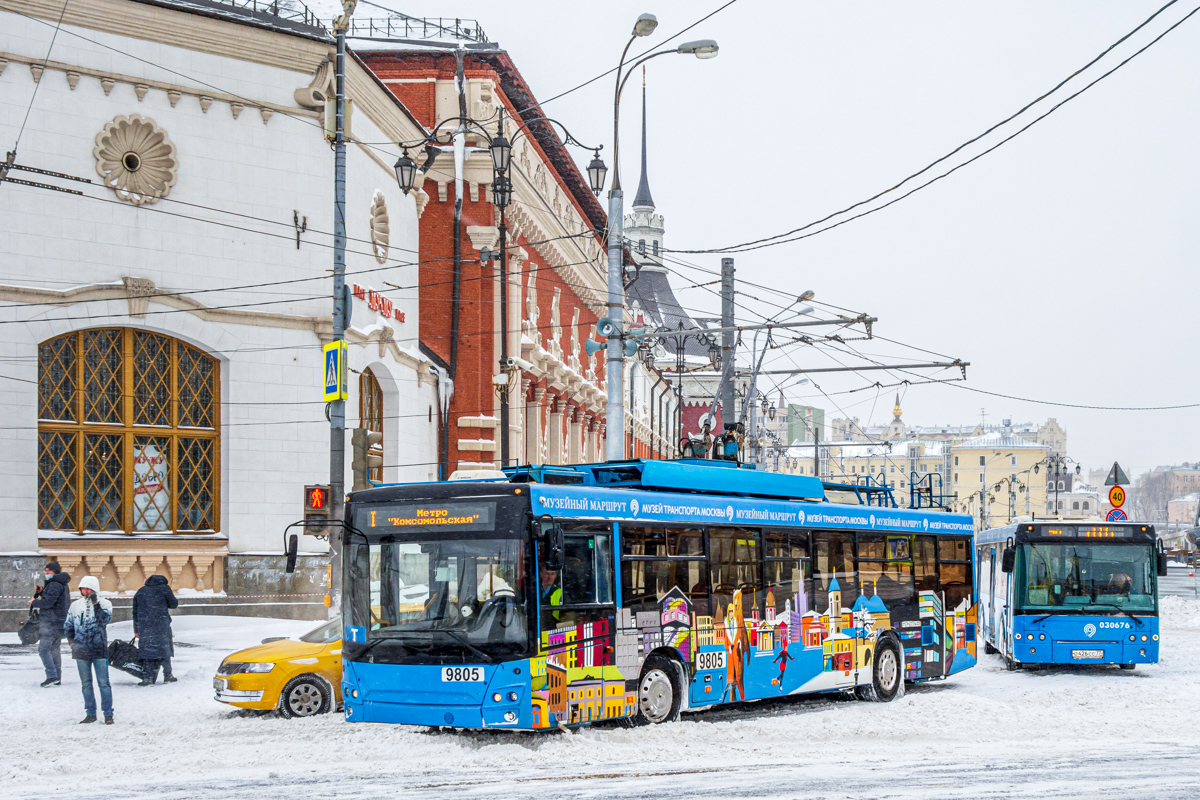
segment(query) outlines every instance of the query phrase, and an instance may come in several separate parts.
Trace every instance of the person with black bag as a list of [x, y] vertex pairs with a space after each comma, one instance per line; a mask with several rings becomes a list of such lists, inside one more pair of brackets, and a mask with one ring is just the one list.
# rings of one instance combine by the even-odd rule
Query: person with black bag
[[160, 666], [163, 670], [164, 683], [176, 682], [172, 669], [173, 643], [169, 610], [177, 608], [178, 602], [164, 576], [152, 574], [135, 594], [132, 606], [134, 634], [137, 641], [142, 668], [142, 679], [138, 686], [148, 686], [156, 683]]
[[61, 685], [61, 643], [64, 625], [70, 604], [69, 574], [62, 571], [58, 562], [52, 561], [44, 565], [45, 585], [30, 602], [31, 609], [37, 610], [39, 626], [39, 654], [47, 676], [40, 686], [45, 687]]

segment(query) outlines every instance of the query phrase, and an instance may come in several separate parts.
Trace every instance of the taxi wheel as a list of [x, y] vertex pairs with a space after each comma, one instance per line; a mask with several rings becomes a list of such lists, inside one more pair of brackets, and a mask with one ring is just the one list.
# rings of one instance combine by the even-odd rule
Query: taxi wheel
[[331, 700], [329, 690], [324, 681], [312, 675], [301, 675], [288, 682], [281, 694], [279, 710], [285, 718], [307, 717], [330, 712]]

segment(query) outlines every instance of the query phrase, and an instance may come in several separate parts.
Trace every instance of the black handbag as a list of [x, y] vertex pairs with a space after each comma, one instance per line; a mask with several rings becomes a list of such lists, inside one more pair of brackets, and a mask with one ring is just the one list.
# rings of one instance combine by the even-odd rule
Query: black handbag
[[38, 610], [34, 609], [30, 613], [29, 619], [19, 628], [18, 633], [19, 641], [24, 645], [30, 645], [36, 643], [40, 640], [40, 623], [38, 617]]
[[132, 640], [126, 641], [115, 639], [110, 643], [108, 651], [108, 660], [111, 667], [121, 670], [140, 679], [144, 677], [144, 673], [139, 656], [139, 650]]

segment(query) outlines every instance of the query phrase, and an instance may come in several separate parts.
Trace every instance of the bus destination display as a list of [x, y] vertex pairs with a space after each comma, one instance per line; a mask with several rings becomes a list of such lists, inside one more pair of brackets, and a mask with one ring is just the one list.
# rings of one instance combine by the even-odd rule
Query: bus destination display
[[359, 527], [365, 530], [400, 531], [422, 529], [465, 531], [489, 530], [493, 527], [496, 503], [411, 504], [412, 503], [382, 505], [361, 511]]
[[1130, 538], [1132, 529], [1128, 526], [1093, 525], [1083, 526], [1064, 525], [1060, 526], [1049, 526], [1044, 529], [1044, 533], [1049, 536], [1060, 536], [1086, 538]]

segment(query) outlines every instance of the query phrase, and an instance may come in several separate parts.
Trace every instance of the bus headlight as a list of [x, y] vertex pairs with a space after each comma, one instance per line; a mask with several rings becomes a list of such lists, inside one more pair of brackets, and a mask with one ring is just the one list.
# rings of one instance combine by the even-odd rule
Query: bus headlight
[[356, 688], [351, 692], [351, 696], [356, 699], [358, 698], [359, 694]]
[[494, 702], [501, 702], [502, 698], [502, 697], [501, 693], [497, 692], [493, 694], [493, 698], [492, 698]]
[[1154, 634], [1152, 637], [1152, 638], [1154, 641], [1158, 641], [1159, 640], [1159, 636], [1158, 634]]
[[1045, 640], [1046, 638], [1045, 634], [1040, 634], [1039, 637], [1040, 640]]
[[1147, 635], [1142, 635], [1141, 637], [1141, 641], [1145, 642], [1149, 640], [1148, 639]]
[[1129, 640], [1132, 642], [1136, 641], [1136, 636], [1134, 635], [1130, 635]]
[[511, 702], [516, 702], [518, 699], [518, 694], [515, 692], [509, 692], [507, 698]]
[[514, 711], [509, 711], [504, 714], [504, 718], [506, 722], [515, 722], [517, 719], [517, 715]]

